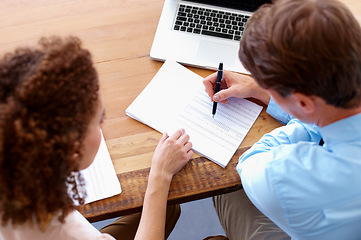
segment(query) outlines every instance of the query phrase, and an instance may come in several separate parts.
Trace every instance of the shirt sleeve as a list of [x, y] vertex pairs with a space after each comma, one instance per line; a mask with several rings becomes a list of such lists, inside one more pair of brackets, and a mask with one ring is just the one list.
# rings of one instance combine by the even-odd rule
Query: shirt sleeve
[[296, 144], [300, 142], [313, 142], [317, 144], [321, 137], [317, 126], [310, 124], [305, 124], [296, 119], [293, 119], [285, 126], [280, 127], [265, 135], [247, 151], [240, 157], [239, 162], [237, 166], [237, 170], [241, 178], [243, 187], [247, 195], [252, 202], [259, 210], [273, 221], [277, 225], [283, 229], [286, 233], [291, 232], [287, 223], [286, 215], [272, 183], [269, 179], [268, 170], [272, 161], [277, 161], [278, 156], [281, 156], [283, 153], [282, 149], [288, 144]]
[[272, 154], [269, 152], [265, 152], [250, 157], [249, 160], [242, 165], [243, 170], [240, 174], [243, 188], [248, 197], [251, 201], [263, 214], [269, 218], [278, 226], [284, 231], [290, 235], [291, 231], [288, 226], [285, 212], [276, 195], [272, 185], [268, 181], [266, 174], [267, 162], [272, 158]]
[[239, 160], [239, 164], [247, 160], [251, 156], [263, 152], [276, 151], [275, 153], [277, 156], [277, 151], [275, 148], [282, 145], [293, 144], [303, 141], [308, 142], [313, 142], [318, 144], [321, 138], [319, 129], [316, 125], [312, 124], [306, 124], [301, 122], [297, 119], [292, 119], [287, 125], [275, 129], [271, 132], [265, 135], [247, 151], [241, 156]]
[[290, 120], [294, 119], [294, 117], [290, 115], [285, 112], [274, 102], [272, 98], [271, 98], [266, 111], [269, 114], [274, 118], [280, 122], [284, 124], [287, 124]]

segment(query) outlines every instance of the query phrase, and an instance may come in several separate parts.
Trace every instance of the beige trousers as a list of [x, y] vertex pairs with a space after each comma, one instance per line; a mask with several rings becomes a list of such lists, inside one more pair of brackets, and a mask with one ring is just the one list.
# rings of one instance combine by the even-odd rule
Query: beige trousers
[[234, 240], [290, 240], [290, 237], [256, 208], [248, 198], [243, 189], [234, 192], [213, 197], [213, 203], [221, 224], [227, 236], [227, 237], [218, 236], [205, 238], [211, 240], [227, 240], [225, 239]]

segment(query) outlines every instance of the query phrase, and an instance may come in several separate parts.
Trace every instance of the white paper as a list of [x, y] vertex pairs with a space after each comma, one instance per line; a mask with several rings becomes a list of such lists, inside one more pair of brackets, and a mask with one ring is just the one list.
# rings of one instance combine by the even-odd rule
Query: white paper
[[102, 134], [102, 139], [96, 156], [94, 161], [87, 169], [80, 171], [85, 179], [86, 183], [86, 187], [87, 197], [84, 203], [88, 203], [110, 197], [121, 193], [121, 187], [118, 179], [109, 153], [103, 136]]
[[162, 133], [167, 132], [171, 134], [176, 130], [183, 127], [189, 135], [193, 146], [193, 150], [223, 167], [226, 166], [236, 151], [261, 111], [263, 107], [244, 99], [230, 98], [226, 104], [218, 104], [216, 114], [214, 118], [212, 116], [212, 103], [206, 93], [202, 82], [203, 78], [175, 62], [166, 61], [156, 75], [143, 91], [126, 110], [127, 115], [149, 126]]

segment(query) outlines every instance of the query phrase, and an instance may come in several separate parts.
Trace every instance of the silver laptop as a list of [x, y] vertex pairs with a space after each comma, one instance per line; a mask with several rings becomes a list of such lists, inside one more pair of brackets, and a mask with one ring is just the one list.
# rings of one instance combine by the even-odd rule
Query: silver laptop
[[248, 20], [254, 11], [263, 4], [272, 2], [269, 0], [191, 0], [186, 1], [180, 0], [165, 0], [164, 5], [154, 40], [150, 54], [153, 59], [163, 61], [168, 59], [177, 61], [186, 65], [210, 69], [216, 69], [221, 61], [224, 65], [224, 69], [242, 73], [248, 73], [244, 68], [238, 58], [238, 53], [240, 42]]

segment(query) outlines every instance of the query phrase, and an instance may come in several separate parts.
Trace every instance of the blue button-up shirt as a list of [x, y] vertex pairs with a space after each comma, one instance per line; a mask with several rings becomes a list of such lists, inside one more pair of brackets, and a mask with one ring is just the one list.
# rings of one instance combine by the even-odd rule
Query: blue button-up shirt
[[[280, 121], [288, 124], [265, 135], [250, 149], [242, 155], [237, 166], [237, 170], [241, 177], [243, 187], [248, 196], [255, 206], [294, 239], [325, 240], [335, 239], [340, 240], [361, 239], [361, 113], [320, 128], [315, 125], [305, 124], [285, 113], [271, 100], [267, 112]], [[317, 145], [322, 137], [325, 142], [324, 146]]]

